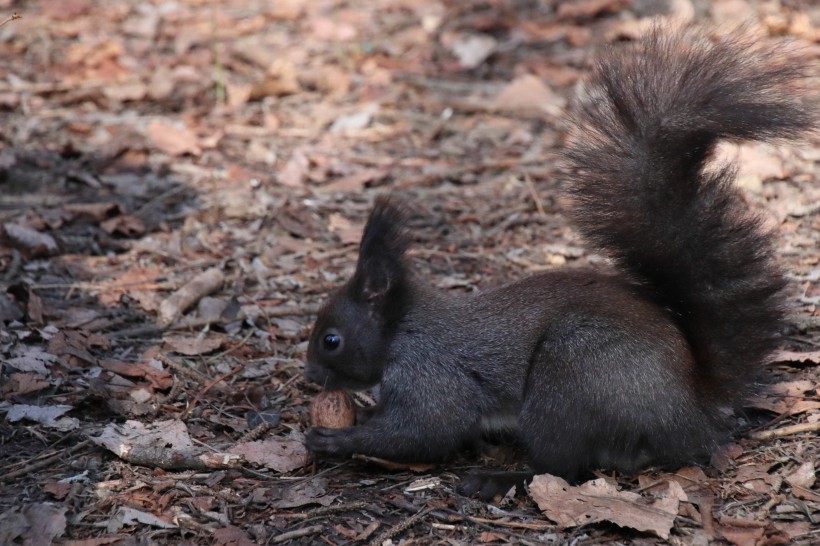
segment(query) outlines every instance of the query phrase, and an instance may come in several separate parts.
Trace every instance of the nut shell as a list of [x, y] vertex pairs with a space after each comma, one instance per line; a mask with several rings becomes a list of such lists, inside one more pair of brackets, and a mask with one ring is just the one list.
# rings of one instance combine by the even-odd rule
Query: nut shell
[[310, 421], [313, 426], [329, 428], [341, 428], [352, 426], [355, 421], [356, 411], [353, 399], [347, 392], [339, 390], [333, 391], [321, 391], [312, 401], [309, 408]]

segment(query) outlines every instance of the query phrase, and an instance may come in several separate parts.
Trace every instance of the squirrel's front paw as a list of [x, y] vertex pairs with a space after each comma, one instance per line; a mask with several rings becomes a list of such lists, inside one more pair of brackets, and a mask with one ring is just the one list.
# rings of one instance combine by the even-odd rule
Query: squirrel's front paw
[[305, 444], [308, 450], [314, 454], [337, 457], [346, 457], [352, 455], [352, 451], [349, 442], [350, 429], [353, 427], [337, 428], [313, 427], [307, 431], [305, 438]]

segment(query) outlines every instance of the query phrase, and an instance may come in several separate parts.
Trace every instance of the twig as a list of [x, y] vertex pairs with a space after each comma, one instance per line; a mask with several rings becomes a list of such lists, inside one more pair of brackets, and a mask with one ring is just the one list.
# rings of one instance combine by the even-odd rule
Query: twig
[[716, 535], [715, 528], [715, 524], [712, 512], [714, 505], [714, 498], [710, 496], [705, 496], [700, 502], [698, 506], [701, 517], [703, 529], [710, 541], [714, 539]]
[[[241, 310], [235, 317], [215, 319], [207, 318], [184, 318], [170, 324], [162, 326], [154, 324], [154, 325], [141, 326], [110, 333], [110, 336], [118, 339], [123, 338], [151, 335], [158, 335], [168, 331], [193, 330], [212, 325], [225, 325], [250, 318]], [[320, 308], [320, 304], [297, 305], [283, 305], [261, 308], [261, 312], [266, 318], [275, 317], [296, 317], [317, 315]]]
[[51, 464], [55, 461], [74, 453], [85, 447], [91, 443], [91, 441], [87, 439], [65, 450], [41, 460], [30, 464], [13, 472], [10, 472], [0, 475], [0, 481], [9, 481], [38, 470]]
[[186, 366], [179, 362], [170, 358], [162, 353], [158, 353], [155, 358], [170, 368], [172, 368], [181, 375], [199, 384], [203, 385], [207, 384], [209, 377], [201, 372], [191, 367]]
[[478, 174], [490, 170], [502, 170], [520, 168], [529, 165], [535, 165], [543, 163], [543, 160], [536, 160], [522, 159], [517, 158], [506, 158], [486, 161], [476, 164], [463, 165], [452, 167], [442, 172], [431, 173], [412, 178], [404, 179], [396, 183], [394, 188], [399, 189], [404, 189], [427, 184], [445, 179], [457, 179], [468, 174]]
[[518, 528], [539, 531], [555, 529], [556, 526], [546, 522], [539, 522], [535, 523], [507, 521], [483, 518], [475, 516], [469, 516], [465, 515], [464, 517], [469, 521], [476, 523], [484, 523], [503, 527]]
[[269, 542], [273, 544], [284, 542], [291, 539], [298, 538], [317, 533], [323, 530], [323, 525], [314, 525], [311, 526], [283, 533], [272, 538]]
[[179, 416], [178, 419], [182, 420], [186, 418], [187, 416], [197, 404], [200, 399], [212, 388], [217, 384], [239, 373], [246, 367], [243, 363], [227, 373], [212, 380], [199, 392], [191, 402]]
[[237, 344], [217, 354], [207, 358], [204, 364], [208, 364], [217, 360], [221, 359], [235, 351], [244, 346], [250, 338], [255, 332], [254, 329], [250, 329], [243, 339]]
[[814, 423], [804, 423], [767, 431], [761, 431], [749, 435], [751, 439], [760, 440], [767, 440], [797, 434], [808, 432], [813, 432], [820, 431], [820, 422]]
[[23, 17], [15, 12], [13, 14], [6, 19], [4, 21], [0, 22], [0, 27], [4, 26], [12, 21], [23, 18]]
[[152, 468], [160, 468], [166, 470], [216, 470], [241, 468], [245, 462], [243, 456], [227, 453], [213, 453], [196, 450], [182, 450], [153, 446], [144, 446], [134, 445], [124, 453], [118, 454], [120, 458], [132, 464]]
[[264, 435], [273, 428], [272, 424], [268, 422], [264, 422], [254, 428], [243, 435], [237, 440], [237, 443], [242, 443], [255, 441]]
[[378, 546], [387, 540], [413, 526], [435, 509], [432, 507], [428, 507], [407, 518], [403, 521], [378, 535], [368, 543], [368, 546]]
[[543, 203], [531, 178], [528, 172], [524, 171], [524, 179], [528, 190], [535, 204], [537, 210], [540, 216], [544, 218], [547, 218]]
[[275, 517], [286, 518], [290, 518], [309, 519], [340, 512], [353, 511], [362, 509], [367, 507], [369, 503], [362, 501], [353, 502], [320, 507], [304, 512], [291, 514], [279, 514]]

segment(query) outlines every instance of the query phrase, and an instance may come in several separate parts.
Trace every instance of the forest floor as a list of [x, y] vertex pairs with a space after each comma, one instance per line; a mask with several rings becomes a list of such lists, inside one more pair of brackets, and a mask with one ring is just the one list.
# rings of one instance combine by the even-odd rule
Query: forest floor
[[[504, 450], [433, 467], [385, 466], [372, 461], [311, 461], [302, 444], [310, 400], [319, 390], [302, 379], [308, 332], [321, 301], [353, 271], [361, 228], [375, 194], [398, 194], [412, 209], [413, 263], [434, 286], [465, 293], [554, 268], [604, 265], [607, 260], [586, 250], [564, 215], [558, 154], [567, 133], [562, 114], [599, 49], [640, 36], [654, 12], [728, 28], [745, 21], [761, 40], [785, 36], [794, 40], [814, 67], [820, 66], [820, 7], [810, 0], [759, 1], [483, 0], [456, 3], [437, 0], [182, 0], [176, 1], [0, 0], [0, 18], [22, 15], [0, 27], [0, 524], [0, 544], [141, 545], [164, 544], [686, 544], [820, 544], [820, 489], [816, 480], [820, 443], [820, 253], [817, 248], [820, 225], [819, 141], [788, 147], [727, 147], [727, 157], [741, 159], [739, 179], [753, 208], [763, 211], [779, 229], [777, 254], [788, 272], [790, 316], [784, 328], [784, 347], [770, 366], [769, 383], [738, 418], [738, 435], [706, 466], [647, 470], [636, 476], [610, 474], [559, 495], [526, 494], [486, 503], [457, 495], [452, 487], [470, 468], [518, 465]], [[590, 507], [573, 514], [572, 507], [595, 497]]]

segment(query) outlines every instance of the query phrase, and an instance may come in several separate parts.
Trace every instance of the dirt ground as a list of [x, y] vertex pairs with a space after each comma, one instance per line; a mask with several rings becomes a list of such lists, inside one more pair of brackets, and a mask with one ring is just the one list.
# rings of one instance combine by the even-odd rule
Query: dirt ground
[[[815, 69], [820, 65], [820, 7], [811, 0], [583, 0], [563, 3], [552, 0], [249, 0], [213, 1], [0, 0], [0, 21], [19, 13], [0, 30], [0, 544], [141, 545], [166, 544], [687, 544], [820, 544], [820, 488], [816, 481], [820, 440], [820, 254], [817, 247], [820, 228], [819, 139], [782, 147], [726, 147], [725, 157], [740, 159], [739, 185], [780, 232], [778, 254], [788, 273], [790, 310], [782, 345], [762, 389], [738, 418], [738, 435], [706, 466], [647, 470], [636, 476], [608, 475], [569, 491], [573, 499], [525, 494], [485, 503], [457, 495], [452, 487], [470, 468], [520, 466], [516, 453], [504, 449], [434, 467], [391, 466], [379, 461], [311, 461], [302, 445], [310, 400], [319, 391], [302, 379], [307, 335], [321, 301], [352, 272], [362, 225], [374, 196], [390, 191], [408, 203], [414, 237], [413, 262], [434, 286], [465, 293], [557, 267], [603, 266], [607, 260], [586, 250], [564, 216], [558, 153], [566, 136], [563, 113], [599, 49], [632, 40], [646, 29], [653, 14], [727, 29], [743, 22], [762, 39], [792, 39]], [[594, 498], [589, 524], [555, 515], [578, 500]], [[815, 70], [812, 89], [820, 90], [820, 72]]]

